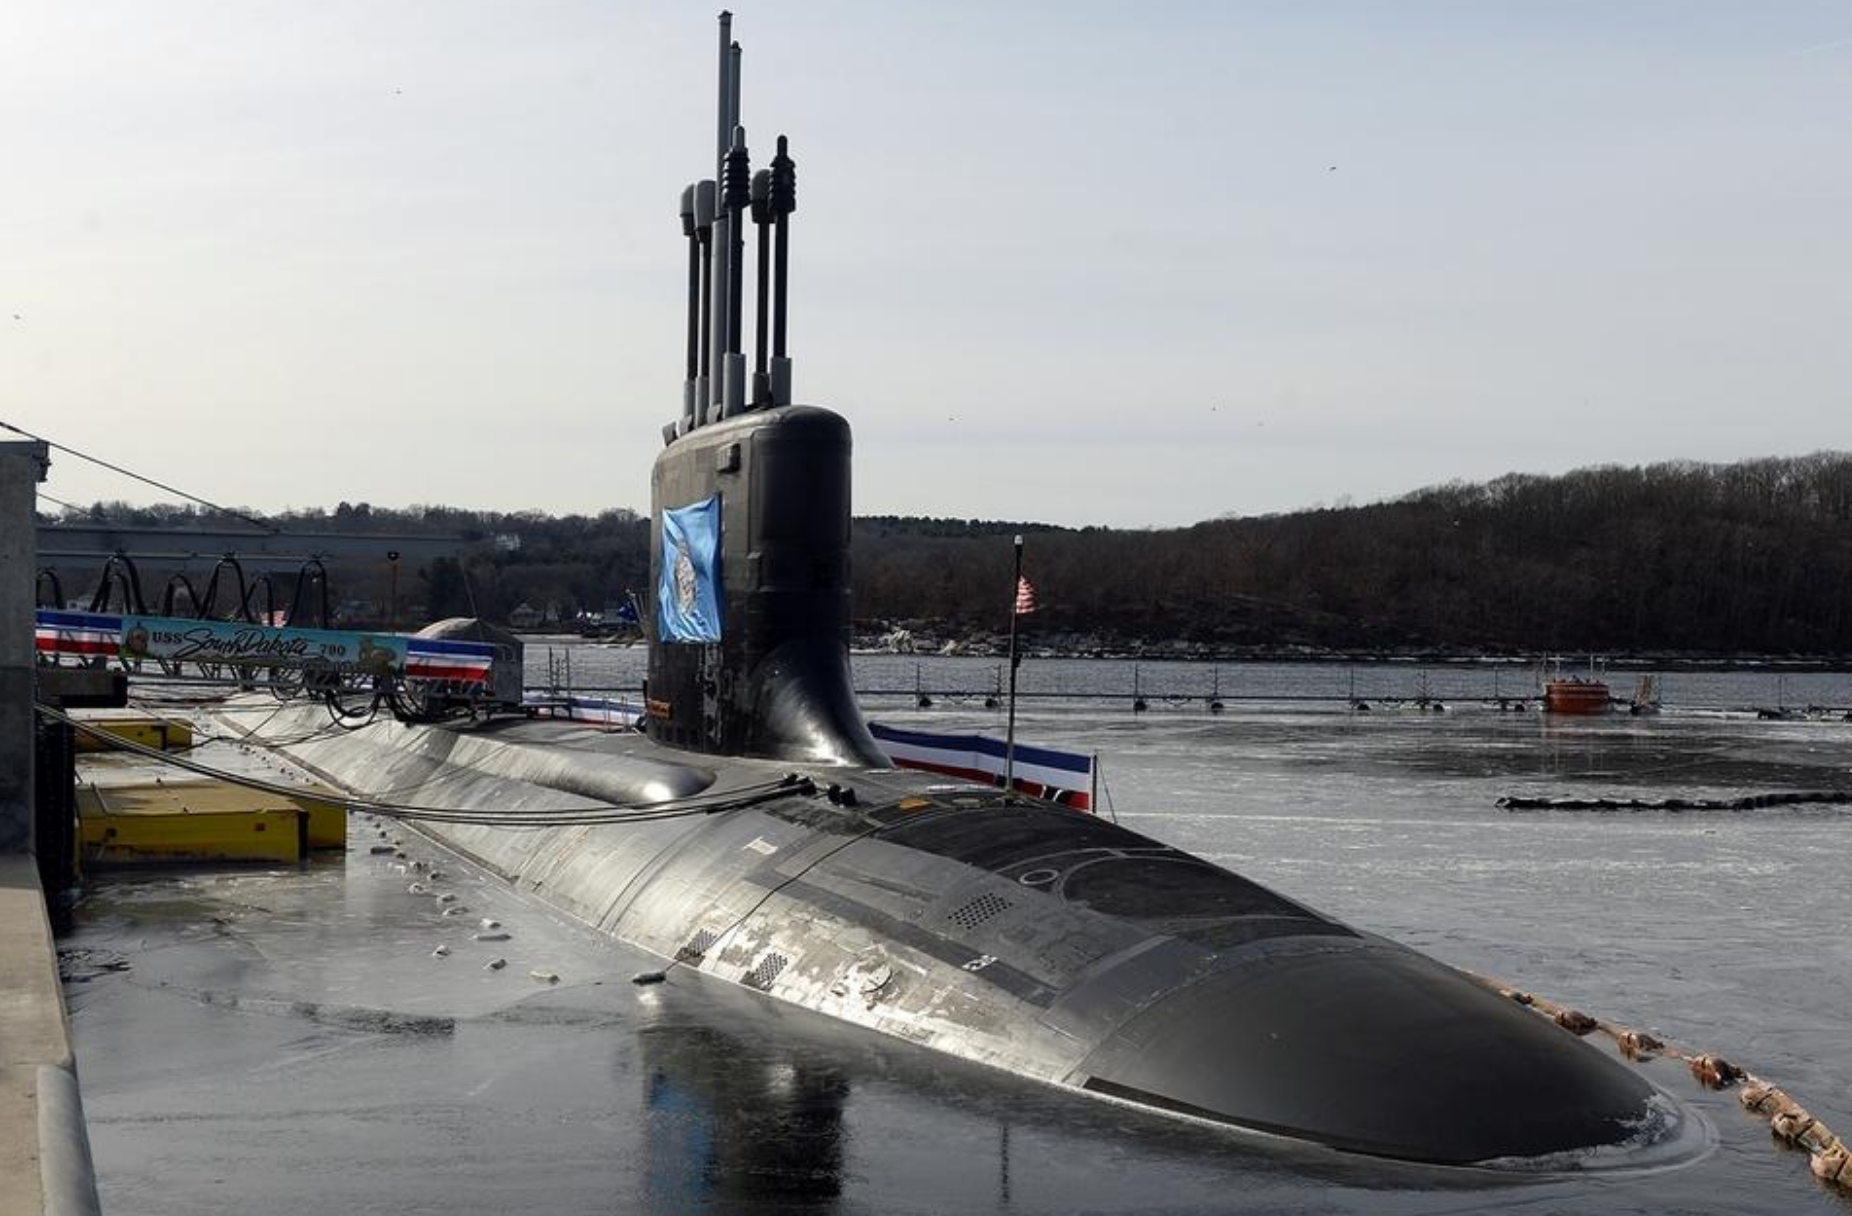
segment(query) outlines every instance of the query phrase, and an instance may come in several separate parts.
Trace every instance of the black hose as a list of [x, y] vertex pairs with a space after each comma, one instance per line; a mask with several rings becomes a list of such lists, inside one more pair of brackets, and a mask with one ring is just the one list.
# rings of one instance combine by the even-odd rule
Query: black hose
[[[594, 803], [590, 806], [489, 811], [474, 811], [407, 803], [396, 803], [343, 795], [338, 799], [351, 810], [367, 811], [400, 819], [517, 828], [541, 828], [651, 822], [676, 818], [702, 816], [745, 808], [776, 799], [814, 793], [814, 784], [793, 772], [776, 779], [721, 793], [647, 803]], [[37, 706], [39, 714], [96, 738], [107, 739], [111, 747], [231, 784], [292, 798], [315, 795], [313, 791], [234, 773], [108, 734], [100, 726], [51, 707]]]

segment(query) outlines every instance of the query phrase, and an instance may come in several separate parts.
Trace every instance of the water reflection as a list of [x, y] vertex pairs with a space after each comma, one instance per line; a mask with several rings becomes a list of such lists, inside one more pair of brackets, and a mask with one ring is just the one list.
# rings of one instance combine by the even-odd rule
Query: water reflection
[[1435, 1168], [1362, 1157], [1148, 1114], [1032, 1083], [869, 1034], [771, 1010], [689, 975], [652, 991], [639, 1004], [633, 1069], [620, 1065], [625, 1081], [640, 1098], [638, 1145], [648, 1211], [742, 1213], [803, 1211], [824, 1213], [1152, 1211], [1203, 1212], [1224, 1210], [1231, 1188], [1274, 1212], [1426, 1212], [1469, 1194], [1496, 1203], [1501, 1196], [1555, 1189], [1550, 1180], [1499, 1172]]
[[644, 1154], [647, 1192], [657, 1210], [738, 1211], [742, 1205], [797, 1205], [819, 1213], [835, 1212], [841, 1195], [845, 1142], [844, 1107], [851, 1088], [840, 1070], [796, 1057], [778, 1058], [750, 1050], [745, 1043], [712, 1027], [663, 1023], [643, 1028], [638, 1037], [646, 1077]]

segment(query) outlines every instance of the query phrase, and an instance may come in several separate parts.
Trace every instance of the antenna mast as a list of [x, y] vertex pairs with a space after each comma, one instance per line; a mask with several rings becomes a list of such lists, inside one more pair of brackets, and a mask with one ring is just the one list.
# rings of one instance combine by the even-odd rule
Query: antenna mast
[[[740, 123], [742, 50], [731, 34], [732, 14], [720, 12], [714, 177], [695, 181], [682, 190], [679, 214], [688, 249], [688, 287], [685, 374], [681, 417], [664, 428], [665, 443], [740, 412], [791, 404], [791, 364], [786, 347], [788, 288], [788, 218], [796, 206], [795, 164], [782, 134], [769, 169], [753, 172], [744, 128]], [[754, 358], [749, 366], [744, 346], [744, 313], [747, 299], [746, 230], [749, 224], [758, 228]]]

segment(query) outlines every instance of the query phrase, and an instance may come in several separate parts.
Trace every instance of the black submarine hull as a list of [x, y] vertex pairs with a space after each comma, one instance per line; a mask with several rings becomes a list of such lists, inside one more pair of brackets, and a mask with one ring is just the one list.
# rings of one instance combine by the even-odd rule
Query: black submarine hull
[[[1380, 937], [1355, 930], [1235, 874], [1136, 833], [1065, 808], [892, 769], [830, 767], [810, 775], [855, 790], [853, 807], [801, 790], [755, 806], [663, 822], [527, 828], [458, 823], [418, 825], [440, 843], [587, 924], [674, 964], [825, 1015], [1028, 1077], [1149, 1108], [1386, 1157], [1453, 1165], [1536, 1157], [1650, 1139], [1664, 1112], [1654, 1089], [1630, 1069], [1461, 973]], [[472, 726], [379, 724], [353, 733], [317, 733], [314, 707], [289, 708], [264, 727], [280, 750], [358, 796], [418, 793], [420, 802], [506, 811], [583, 807], [721, 793], [794, 770], [788, 762], [706, 757], [560, 722], [501, 720]]]
[[[1113, 1100], [1383, 1156], [1459, 1165], [1620, 1145], [1653, 1132], [1656, 1092], [1635, 1073], [1456, 971], [1149, 838], [1064, 808], [892, 769], [861, 718], [849, 670], [851, 430], [837, 413], [793, 402], [787, 335], [788, 242], [797, 171], [782, 134], [768, 169], [753, 174], [740, 109], [740, 52], [721, 13], [714, 175], [681, 191], [680, 220], [689, 266], [683, 404], [653, 465], [647, 734], [605, 735], [560, 723], [492, 720], [470, 726], [382, 721], [358, 731], [323, 731], [317, 706], [293, 705], [265, 720], [265, 740], [357, 795], [449, 806], [478, 817], [422, 824], [440, 842], [600, 930], [700, 974], [940, 1051]], [[810, 779], [760, 800], [673, 818], [573, 824], [571, 810], [713, 798], [795, 772]], [[757, 228], [756, 343], [749, 371], [744, 340], [746, 228]], [[542, 823], [511, 828], [506, 816], [524, 810]]]

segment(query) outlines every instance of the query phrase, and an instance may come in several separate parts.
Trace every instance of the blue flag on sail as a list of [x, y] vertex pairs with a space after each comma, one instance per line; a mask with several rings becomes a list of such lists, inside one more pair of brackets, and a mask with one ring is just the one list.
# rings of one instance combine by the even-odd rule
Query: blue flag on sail
[[700, 502], [662, 512], [662, 545], [657, 602], [658, 636], [662, 642], [717, 642], [721, 640], [720, 592], [718, 570], [720, 527], [720, 498], [716, 495]]

